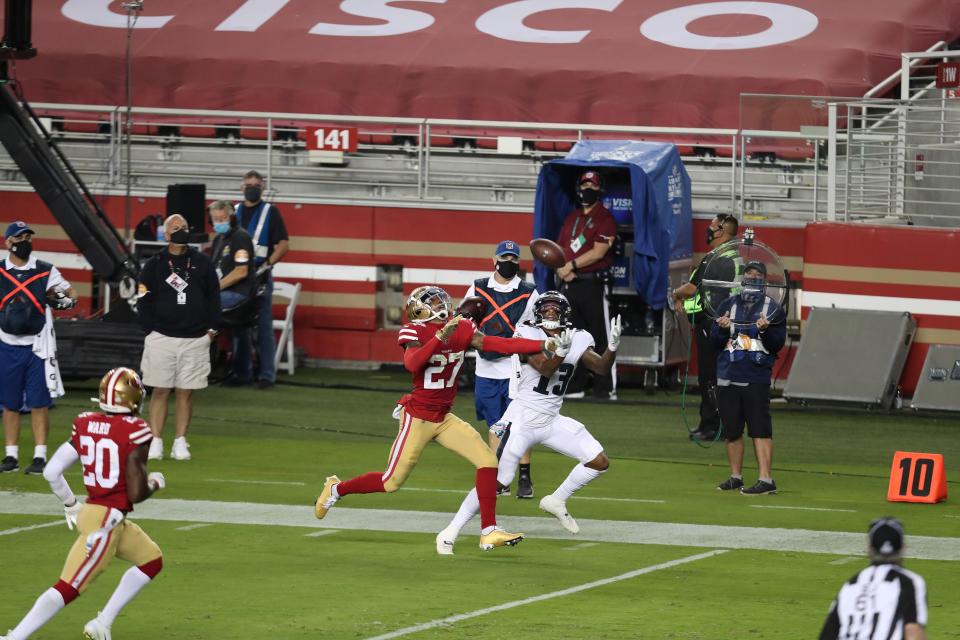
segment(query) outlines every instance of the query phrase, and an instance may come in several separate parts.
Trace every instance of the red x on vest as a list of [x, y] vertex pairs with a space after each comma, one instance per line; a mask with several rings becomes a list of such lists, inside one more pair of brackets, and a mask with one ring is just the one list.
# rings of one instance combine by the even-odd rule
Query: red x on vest
[[11, 298], [19, 292], [23, 292], [35, 306], [41, 314], [44, 314], [44, 308], [32, 293], [27, 288], [28, 285], [36, 280], [49, 275], [49, 271], [37, 274], [28, 279], [22, 283], [4, 269], [0, 269], [1, 273], [17, 287], [4, 297], [0, 302], [0, 310], [4, 307], [10, 298]]
[[480, 323], [481, 327], [498, 313], [512, 332], [516, 330], [504, 312], [507, 308], [516, 303], [529, 297], [529, 293], [524, 294], [505, 303], [502, 307], [497, 304], [491, 296], [481, 289], [477, 288], [475, 291], [487, 300], [494, 310], [483, 319]]

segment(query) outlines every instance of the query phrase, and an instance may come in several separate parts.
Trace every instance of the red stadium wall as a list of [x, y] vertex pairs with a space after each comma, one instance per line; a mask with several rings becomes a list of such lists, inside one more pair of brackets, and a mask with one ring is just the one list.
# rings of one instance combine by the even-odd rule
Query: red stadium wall
[[906, 395], [912, 395], [921, 374], [923, 363], [929, 344], [960, 344], [960, 264], [956, 261], [960, 251], [960, 232], [947, 229], [853, 225], [821, 223], [808, 225], [805, 230], [805, 269], [802, 316], [805, 320], [812, 306], [821, 306], [910, 312], [916, 318], [918, 330], [901, 378], [901, 385]]
[[[461, 295], [473, 279], [490, 272], [492, 247], [506, 237], [525, 245], [531, 238], [531, 214], [367, 206], [279, 203], [291, 237], [291, 250], [276, 271], [278, 280], [301, 282], [303, 291], [295, 320], [295, 342], [312, 358], [337, 360], [399, 362], [393, 330], [378, 328], [376, 265], [396, 265], [403, 268], [404, 294], [421, 284], [436, 283], [446, 287], [455, 297]], [[747, 222], [741, 227], [754, 226], [757, 238], [780, 253], [793, 278], [802, 288], [802, 318], [808, 316], [810, 306], [823, 304], [912, 311], [920, 328], [901, 381], [907, 395], [913, 392], [929, 343], [960, 344], [960, 268], [951, 262], [960, 252], [960, 234], [946, 230], [814, 223], [806, 228]], [[57, 264], [81, 295], [80, 308], [63, 315], [86, 314], [94, 307], [90, 298], [94, 279], [89, 267], [38, 197], [34, 193], [5, 192], [6, 217], [26, 219], [38, 232], [35, 244], [40, 256]], [[164, 210], [163, 198], [134, 198], [131, 220]], [[116, 227], [123, 228], [124, 202], [122, 197], [104, 197], [101, 205]], [[694, 261], [707, 250], [704, 239], [708, 218], [694, 220]], [[788, 374], [795, 344], [784, 353], [774, 372], [782, 380]], [[528, 271], [532, 264], [526, 251], [521, 264]], [[283, 308], [276, 306], [275, 315], [280, 317]]]

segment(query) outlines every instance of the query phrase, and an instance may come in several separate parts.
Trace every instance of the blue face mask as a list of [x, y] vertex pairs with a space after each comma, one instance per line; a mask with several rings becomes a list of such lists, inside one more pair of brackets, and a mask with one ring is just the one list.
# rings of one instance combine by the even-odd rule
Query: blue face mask
[[218, 234], [225, 234], [230, 230], [231, 226], [229, 221], [227, 222], [222, 222], [213, 224], [214, 231]]
[[744, 277], [742, 280], [742, 287], [740, 295], [744, 302], [753, 303], [762, 299], [765, 294], [765, 281], [763, 277]]

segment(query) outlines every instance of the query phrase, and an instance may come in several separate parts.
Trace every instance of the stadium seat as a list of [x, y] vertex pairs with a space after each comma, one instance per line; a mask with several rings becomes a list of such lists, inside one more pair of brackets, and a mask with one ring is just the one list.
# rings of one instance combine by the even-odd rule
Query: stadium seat
[[450, 147], [454, 146], [454, 138], [447, 136], [430, 136], [430, 147]]
[[[301, 283], [293, 284], [279, 281], [274, 283], [273, 297], [287, 300], [285, 316], [282, 320], [273, 319], [273, 329], [280, 332], [275, 352], [275, 369], [279, 370], [282, 365], [291, 376], [295, 371], [294, 334], [294, 316], [301, 288]], [[284, 354], [287, 358], [282, 362]]]

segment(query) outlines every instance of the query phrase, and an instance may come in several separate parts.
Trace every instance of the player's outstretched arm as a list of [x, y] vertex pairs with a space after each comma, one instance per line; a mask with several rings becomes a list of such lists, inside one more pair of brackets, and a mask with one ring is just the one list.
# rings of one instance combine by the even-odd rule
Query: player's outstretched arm
[[146, 466], [149, 445], [146, 443], [138, 446], [128, 454], [125, 477], [128, 497], [132, 503], [142, 502], [151, 496], [154, 492], [165, 487], [165, 479], [162, 473], [156, 472], [148, 474]]
[[79, 460], [79, 455], [70, 442], [66, 442], [61, 445], [47, 463], [43, 475], [50, 485], [52, 491], [63, 504], [68, 528], [73, 529], [76, 525], [79, 512], [82, 505], [78, 501], [64, 477], [65, 471]]
[[552, 352], [556, 350], [556, 341], [552, 338], [543, 341], [523, 338], [508, 338], [488, 336], [476, 331], [471, 341], [471, 346], [477, 349], [509, 355], [516, 354], [535, 354], [543, 351]]
[[619, 347], [622, 330], [622, 325], [621, 316], [618, 315], [611, 320], [610, 327], [608, 334], [608, 343], [607, 348], [602, 356], [597, 354], [592, 348], [588, 348], [581, 357], [581, 360], [589, 371], [600, 375], [604, 375], [610, 371], [615, 361], [617, 351]]

